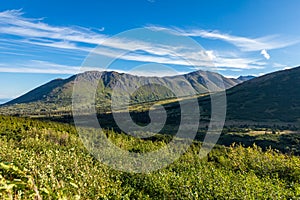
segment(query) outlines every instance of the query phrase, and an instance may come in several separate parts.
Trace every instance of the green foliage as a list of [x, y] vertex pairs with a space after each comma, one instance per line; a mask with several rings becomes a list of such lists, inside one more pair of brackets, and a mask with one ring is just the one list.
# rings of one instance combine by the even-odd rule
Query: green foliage
[[268, 134], [268, 129], [266, 129], [263, 134], [251, 134], [248, 132], [243, 131], [239, 132], [234, 132], [226, 133], [222, 134], [220, 138], [219, 139], [218, 144], [220, 144], [228, 146], [232, 145], [234, 143], [242, 144], [247, 147], [252, 145], [255, 144], [260, 147], [264, 150], [266, 150], [271, 147], [272, 149], [277, 150], [281, 152], [289, 154], [300, 155], [300, 134], [296, 132], [279, 134], [273, 134], [271, 129]]
[[[300, 199], [300, 157], [282, 154], [271, 149], [264, 151], [256, 146], [246, 148], [239, 145], [229, 147], [217, 146], [207, 157], [200, 159], [199, 154], [201, 143], [195, 142], [183, 156], [167, 167], [151, 173], [138, 174], [116, 171], [96, 160], [85, 148], [77, 135], [74, 127], [70, 125], [51, 122], [43, 122], [31, 119], [10, 117], [0, 117], [0, 131], [1, 135], [0, 142], [0, 198], [17, 199], [122, 199]], [[112, 142], [121, 148], [136, 152], [145, 152], [152, 151], [165, 145], [170, 140], [170, 136], [160, 136], [151, 140], [142, 140], [123, 134], [118, 134], [111, 130], [106, 130], [105, 133]]]
[[0, 162], [0, 197], [3, 199], [20, 199], [29, 197], [32, 198], [41, 199], [41, 197], [38, 192], [38, 191], [34, 183], [34, 179], [32, 177], [28, 172], [28, 170], [24, 169], [25, 170], [21, 170], [13, 164], [9, 163]]

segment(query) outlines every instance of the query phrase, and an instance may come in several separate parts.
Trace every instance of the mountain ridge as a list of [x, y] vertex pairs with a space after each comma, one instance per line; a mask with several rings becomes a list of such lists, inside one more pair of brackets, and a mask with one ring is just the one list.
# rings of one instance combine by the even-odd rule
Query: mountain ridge
[[[228, 104], [227, 105], [229, 117], [236, 118], [245, 118], [253, 120], [273, 119], [277, 119], [281, 121], [297, 121], [300, 116], [300, 96], [299, 92], [300, 84], [300, 67], [295, 67], [295, 68], [273, 72], [250, 80], [238, 85], [235, 87], [228, 90], [227, 95]], [[239, 98], [239, 102], [235, 100]]]
[[[70, 100], [72, 93], [72, 87], [77, 76], [84, 76], [85, 80], [92, 81], [98, 80], [103, 84], [104, 90], [112, 90], [112, 89], [117, 81], [123, 77], [125, 84], [139, 86], [140, 82], [145, 84], [151, 80], [160, 84], [169, 86], [173, 86], [178, 84], [177, 82], [183, 81], [187, 80], [187, 84], [190, 84], [197, 93], [204, 93], [207, 88], [205, 87], [205, 83], [210, 84], [215, 88], [218, 89], [218, 84], [219, 86], [222, 80], [226, 89], [231, 87], [241, 82], [240, 81], [227, 78], [221, 75], [214, 72], [210, 72], [199, 70], [200, 71], [191, 72], [187, 74], [173, 76], [157, 77], [150, 77], [133, 75], [125, 73], [121, 73], [114, 71], [89, 71], [78, 74], [65, 79], [55, 79], [40, 86], [32, 90], [27, 93], [1, 105], [2, 106], [24, 103], [29, 103], [41, 101], [48, 102], [59, 102], [59, 100], [64, 101], [67, 99]], [[156, 98], [164, 98], [162, 96]], [[165, 96], [168, 98], [171, 96]]]
[[[264, 122], [277, 123], [299, 123], [300, 119], [300, 95], [299, 91], [300, 85], [300, 66], [290, 69], [282, 70], [270, 73], [244, 82], [226, 90], [227, 108], [226, 121], [230, 121], [234, 123], [239, 122], [253, 122], [260, 123]], [[199, 98], [199, 102], [205, 110], [210, 110], [210, 99], [208, 95], [207, 97]]]
[[[226, 91], [227, 101], [227, 114], [226, 121], [241, 121], [246, 122], [250, 121], [255, 122], [293, 123], [294, 124], [300, 121], [300, 96], [299, 92], [300, 84], [300, 66], [295, 68], [273, 72], [241, 83], [237, 81], [234, 87], [228, 87]], [[60, 80], [53, 80], [50, 84], [54, 85], [64, 86], [53, 89], [52, 95], [57, 99], [51, 100], [51, 96], [44, 99], [47, 104], [39, 102], [31, 104], [24, 102], [19, 111], [23, 109], [27, 109], [26, 113], [30, 113], [32, 105], [36, 107], [35, 111], [39, 112], [40, 107], [44, 109], [45, 105], [53, 104], [47, 111], [59, 110], [57, 108], [58, 103], [65, 106], [65, 110], [71, 110], [70, 104], [73, 86], [70, 82], [75, 81], [75, 75], [68, 79]], [[87, 72], [83, 75], [89, 75], [84, 77], [91, 81], [102, 76], [104, 85], [102, 95], [98, 96], [98, 101], [102, 107], [109, 106], [110, 104], [108, 96], [111, 95], [111, 89], [114, 85], [116, 80], [115, 78], [120, 76], [126, 80], [127, 75], [137, 81], [141, 77], [117, 72]], [[204, 79], [216, 83], [214, 79], [217, 74], [200, 71], [173, 77], [167, 77], [166, 80], [184, 80], [189, 82], [199, 93], [205, 91], [202, 84]], [[172, 93], [164, 88], [160, 88], [155, 86], [155, 88], [150, 88], [144, 87], [136, 93], [135, 100], [133, 97], [133, 103], [153, 102], [162, 97], [165, 99], [172, 98]], [[202, 106], [202, 111], [209, 111], [210, 107], [210, 95], [203, 97], [198, 97], [199, 105]], [[58, 101], [62, 94], [59, 91], [68, 89], [69, 95], [65, 103]], [[169, 109], [173, 109], [174, 112], [179, 113], [178, 106], [172, 106], [171, 100], [169, 105], [163, 104]], [[222, 80], [228, 81], [228, 84], [232, 83], [232, 79], [225, 78], [224, 80], [222, 76]], [[177, 83], [175, 87], [186, 88]], [[202, 112], [202, 116], [208, 116], [206, 112]], [[162, 79], [154, 76], [155, 81]], [[149, 94], [152, 94], [151, 98], [147, 98]]]

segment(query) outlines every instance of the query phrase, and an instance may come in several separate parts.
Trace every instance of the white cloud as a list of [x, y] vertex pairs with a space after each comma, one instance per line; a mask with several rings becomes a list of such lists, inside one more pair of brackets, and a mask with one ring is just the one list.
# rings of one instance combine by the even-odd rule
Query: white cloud
[[[81, 27], [76, 26], [68, 27], [63, 27], [52, 26], [42, 22], [41, 19], [36, 19], [26, 18], [22, 16], [24, 14], [19, 10], [7, 10], [9, 11], [0, 12], [0, 33], [9, 35], [13, 35], [26, 38], [29, 40], [40, 38], [38, 39], [47, 38], [49, 42], [56, 42], [59, 40], [67, 42], [77, 42], [97, 45], [103, 42], [108, 36], [98, 33], [105, 29], [104, 28], [98, 29], [92, 29]], [[42, 43], [39, 45], [43, 45]]]
[[[122, 54], [121, 59], [130, 61], [153, 62], [164, 64], [203, 67], [218, 69], [256, 69], [261, 68], [265, 65], [257, 59], [240, 57], [236, 55], [220, 55], [214, 50], [207, 50], [191, 49], [190, 46], [185, 45], [156, 44], [130, 38], [112, 38], [102, 33], [105, 28], [95, 29], [73, 26], [68, 27], [64, 26], [52, 26], [43, 22], [41, 18], [37, 19], [25, 18], [21, 10], [11, 10], [0, 12], [0, 34], [17, 36], [22, 39], [10, 39], [12, 44], [18, 44], [30, 45], [27, 49], [32, 49], [32, 45], [37, 45], [42, 47], [64, 51], [82, 52], [87, 53], [92, 51], [94, 47], [101, 44], [93, 53], [114, 58]], [[233, 44], [243, 50], [248, 51], [277, 48], [284, 45], [269, 39], [269, 37], [253, 39], [225, 34], [215, 31], [211, 32], [203, 30], [195, 30], [185, 31], [175, 28], [181, 35], [223, 40]], [[20, 65], [20, 71], [32, 70], [32, 72], [46, 72], [49, 67], [48, 73], [58, 73], [64, 68], [63, 73], [74, 73], [74, 67], [62, 65], [59, 69], [55, 66], [51, 66], [45, 61], [39, 64], [46, 69]], [[173, 31], [170, 29], [159, 27], [152, 27], [152, 29]], [[9, 71], [9, 68], [1, 68], [2, 71]], [[12, 71], [19, 71], [13, 67]]]
[[[209, 50], [207, 51], [190, 53], [192, 52], [182, 53], [181, 52], [181, 56], [185, 58], [168, 56], [145, 55], [141, 55], [133, 53], [124, 55], [121, 58], [124, 60], [132, 60], [144, 62], [152, 62], [164, 64], [178, 65], [187, 66], [193, 66], [197, 68], [200, 68], [208, 70], [231, 69], [260, 69], [264, 67], [267, 63], [259, 62], [259, 59], [253, 58], [248, 58], [238, 57], [237, 55], [229, 57], [225, 57], [221, 55], [217, 55], [215, 51]], [[122, 53], [116, 51], [116, 50], [104, 48], [100, 48], [95, 51], [96, 54], [107, 56], [110, 57], [115, 57]], [[199, 59], [200, 56], [203, 59]], [[101, 60], [99, 58], [99, 63]]]
[[244, 69], [261, 69], [265, 67], [255, 64], [257, 60], [258, 59], [242, 58], [228, 58], [218, 57], [215, 63], [215, 66], [218, 67], [227, 68]]
[[278, 68], [280, 68], [284, 70], [293, 68], [289, 66], [284, 64], [278, 63], [274, 62], [276, 63], [273, 63], [273, 67]]
[[[123, 38], [119, 38], [109, 39], [109, 43], [107, 40], [110, 36], [93, 31], [95, 29], [90, 29], [82, 27], [62, 27], [52, 26], [45, 23], [41, 22], [41, 19], [36, 19], [24, 18], [22, 15], [24, 14], [19, 10], [10, 10], [8, 11], [0, 12], [0, 33], [5, 34], [18, 36], [26, 38], [28, 43], [39, 45], [46, 46], [69, 49], [73, 49], [77, 50], [80, 49], [86, 51], [86, 50], [90, 51], [92, 49], [86, 49], [84, 45], [84, 47], [78, 45], [78, 43], [81, 43], [95, 46], [100, 44], [112, 48], [120, 49], [129, 51], [137, 49], [141, 49], [149, 53], [159, 55], [169, 55], [173, 51], [181, 47], [174, 47], [148, 43], [143, 41]], [[47, 41], [44, 39], [47, 38]], [[99, 30], [102, 31], [103, 29]]]
[[34, 60], [30, 60], [26, 62], [15, 62], [14, 64], [0, 63], [0, 72], [4, 72], [23, 73], [38, 73], [57, 74], [74, 74], [80, 72], [80, 67], [74, 66], [65, 65], [54, 63], [53, 63], [46, 61]]
[[222, 33], [216, 30], [212, 31], [209, 31], [201, 29], [197, 29], [185, 30], [178, 28], [169, 28], [157, 26], [147, 26], [147, 28], [154, 30], [161, 30], [168, 31], [174, 34], [179, 34], [185, 36], [196, 37], [200, 37], [204, 38], [211, 39], [221, 40], [232, 44], [237, 47], [243, 51], [260, 51], [264, 49], [275, 49], [282, 48], [296, 44], [300, 42], [300, 39], [294, 39], [294, 40], [283, 38], [279, 38], [279, 36], [273, 35], [263, 37], [255, 38], [251, 38], [239, 36], [231, 35], [226, 33]]
[[288, 66], [280, 63], [279, 63], [273, 63], [273, 67], [280, 68], [281, 68]]
[[210, 51], [206, 51], [206, 53], [209, 58], [209, 59], [213, 60], [216, 59], [216, 55], [215, 55], [213, 50], [208, 50]]
[[186, 73], [188, 73], [188, 71], [184, 72], [179, 72], [168, 70], [164, 70], [164, 69], [158, 73], [157, 70], [149, 69], [134, 69], [128, 72], [118, 69], [107, 69], [96, 67], [92, 67], [84, 66], [86, 67], [76, 66], [64, 65], [46, 61], [36, 60], [31, 60], [25, 63], [19, 62], [21, 63], [15, 63], [14, 66], [8, 65], [5, 63], [0, 63], [0, 72], [21, 73], [33, 73], [56, 74], [69, 74], [71, 75], [80, 73], [84, 71], [116, 71], [120, 73], [128, 73], [133, 75], [146, 76], [165, 76], [176, 75]]
[[260, 50], [262, 51], [259, 53], [265, 57], [265, 59], [269, 60], [270, 58], [270, 56], [268, 52], [266, 51], [268, 50], [262, 49], [264, 50]]
[[25, 38], [21, 40], [17, 41], [34, 45], [65, 49], [70, 49], [88, 52], [92, 51], [93, 47], [99, 45], [111, 48], [115, 53], [119, 50], [130, 51], [142, 50], [146, 53], [158, 56], [175, 56], [182, 49], [187, 49], [187, 47], [174, 46], [168, 45], [148, 43], [143, 41], [123, 38], [109, 38], [109, 36], [96, 32], [91, 29], [80, 27], [59, 27], [51, 26], [40, 21], [42, 19], [32, 19], [22, 17], [23, 13], [19, 10], [8, 11], [0, 12], [0, 33], [8, 35], [12, 35]]

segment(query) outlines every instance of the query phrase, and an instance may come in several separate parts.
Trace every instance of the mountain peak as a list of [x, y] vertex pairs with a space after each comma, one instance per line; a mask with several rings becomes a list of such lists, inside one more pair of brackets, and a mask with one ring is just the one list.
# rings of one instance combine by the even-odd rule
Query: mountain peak
[[236, 79], [242, 81], [246, 81], [250, 80], [254, 78], [256, 78], [256, 76], [251, 75], [248, 75], [244, 76], [240, 76]]

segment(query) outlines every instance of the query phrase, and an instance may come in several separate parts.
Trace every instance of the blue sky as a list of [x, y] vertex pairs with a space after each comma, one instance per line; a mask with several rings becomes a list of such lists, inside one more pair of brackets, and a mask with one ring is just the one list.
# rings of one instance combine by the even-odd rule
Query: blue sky
[[[60, 77], [65, 78], [80, 71], [81, 66], [89, 52], [102, 43], [98, 49], [102, 57], [106, 56], [113, 57], [120, 52], [130, 51], [129, 55], [122, 57], [109, 69], [129, 72], [135, 66], [151, 62], [165, 65], [171, 67], [180, 73], [185, 73], [196, 69], [175, 59], [172, 54], [180, 53], [176, 45], [183, 46], [173, 40], [169, 43], [168, 37], [163, 37], [158, 40], [140, 41], [148, 38], [135, 35], [104, 43], [112, 36], [135, 28], [145, 28], [152, 31], [162, 31], [176, 37], [189, 37], [200, 44], [218, 72], [229, 77], [236, 77], [240, 75], [260, 75], [270, 72], [300, 65], [300, 28], [298, 20], [300, 19], [300, 0], [279, 1], [249, 0], [248, 1], [234, 0], [221, 1], [217, 0], [173, 1], [169, 0], [95, 1], [83, 0], [71, 1], [40, 1], [2, 0], [0, 6], [0, 99], [16, 97], [52, 79]], [[183, 55], [199, 64], [199, 69], [205, 69], [204, 63], [196, 62], [199, 51]], [[143, 70], [144, 75], [153, 75], [150, 70]], [[159, 75], [166, 75], [161, 71]]]

